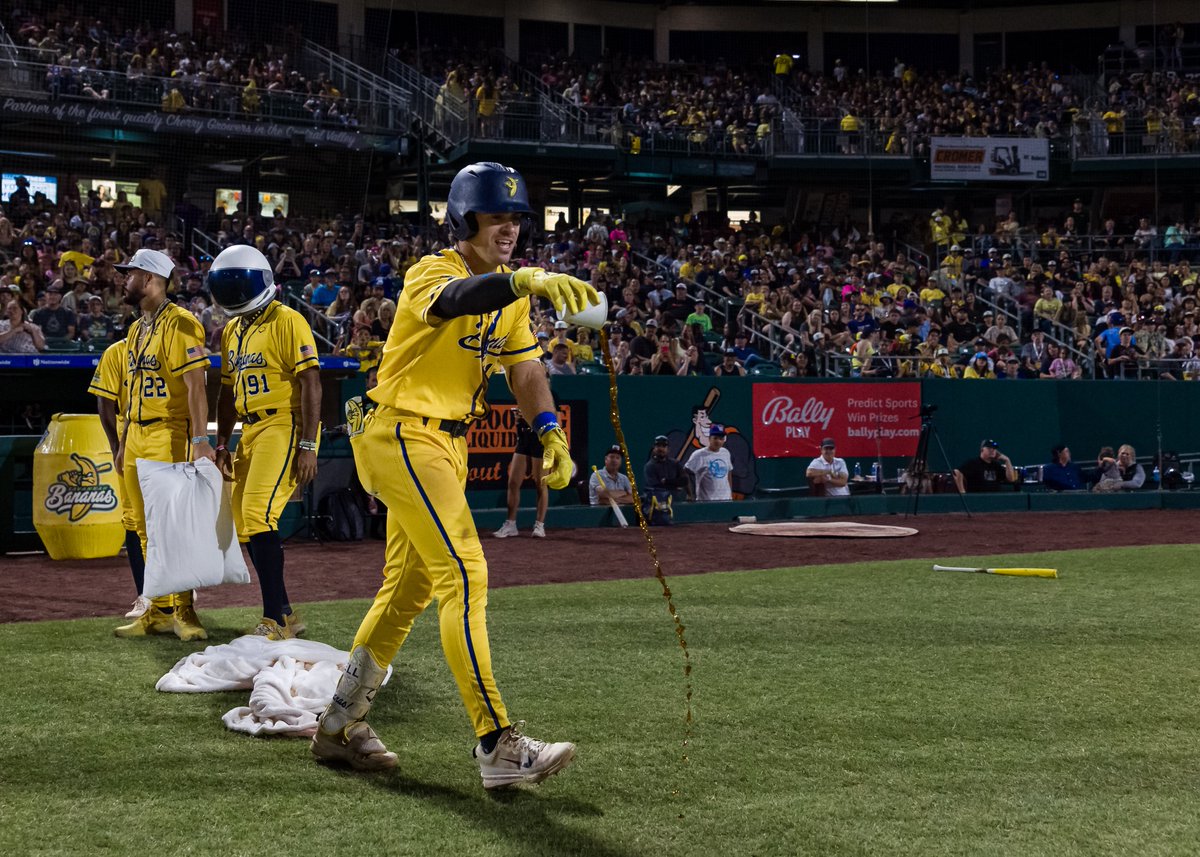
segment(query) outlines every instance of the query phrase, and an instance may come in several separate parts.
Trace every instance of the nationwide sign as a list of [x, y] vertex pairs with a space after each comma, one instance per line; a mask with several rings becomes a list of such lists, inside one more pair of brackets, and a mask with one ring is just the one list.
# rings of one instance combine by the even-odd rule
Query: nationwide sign
[[811, 384], [759, 383], [753, 386], [754, 444], [755, 456], [766, 458], [791, 457], [813, 458], [820, 454], [820, 443], [827, 436], [837, 442], [837, 454], [842, 457], [910, 457], [915, 453], [920, 430], [921, 389], [919, 383], [862, 383]]
[[931, 180], [956, 181], [1028, 182], [1049, 180], [1049, 141], [1045, 139], [1005, 137], [932, 137], [931, 141], [930, 176]]
[[302, 137], [304, 142], [311, 145], [359, 150], [372, 149], [382, 138], [350, 130], [335, 128], [319, 128], [262, 121], [248, 121], [211, 116], [145, 111], [131, 111], [104, 103], [86, 102], [45, 101], [5, 96], [0, 102], [0, 117], [36, 119], [104, 126], [157, 133], [212, 137], [242, 137], [290, 143], [293, 139]]

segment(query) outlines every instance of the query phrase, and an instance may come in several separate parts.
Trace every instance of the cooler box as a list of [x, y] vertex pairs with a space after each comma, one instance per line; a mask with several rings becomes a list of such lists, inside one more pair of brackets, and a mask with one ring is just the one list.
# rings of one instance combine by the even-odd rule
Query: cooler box
[[52, 560], [85, 559], [116, 556], [124, 544], [125, 536], [120, 499], [120, 481], [114, 467], [112, 455], [98, 415], [55, 414], [34, 454], [33, 522]]

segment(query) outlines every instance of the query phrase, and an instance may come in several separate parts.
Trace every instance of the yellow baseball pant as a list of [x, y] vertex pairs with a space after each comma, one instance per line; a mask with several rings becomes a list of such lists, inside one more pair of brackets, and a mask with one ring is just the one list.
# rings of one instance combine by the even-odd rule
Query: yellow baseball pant
[[126, 530], [135, 530], [140, 538], [144, 556], [147, 546], [144, 502], [137, 473], [136, 463], [139, 458], [155, 461], [176, 462], [191, 461], [191, 453], [189, 421], [185, 420], [160, 420], [143, 426], [135, 422], [130, 423], [126, 438], [122, 482], [125, 500], [123, 504], [123, 522]]
[[271, 416], [251, 425], [243, 425], [242, 433], [235, 452], [233, 466], [235, 479], [231, 500], [233, 517], [239, 540], [244, 543], [254, 534], [276, 530], [279, 518], [297, 486], [294, 463], [299, 427], [290, 412]]
[[418, 418], [398, 418], [390, 408], [379, 406], [356, 447], [356, 461], [367, 468], [369, 481], [388, 509], [384, 580], [352, 644], [365, 646], [379, 666], [389, 665], [411, 630], [416, 617], [437, 598], [442, 648], [478, 737], [510, 724], [493, 676], [486, 624], [487, 566], [466, 497], [467, 445], [464, 438], [455, 438]]
[[[160, 420], [143, 426], [131, 421], [125, 440], [125, 453], [121, 479], [123, 494], [122, 501], [123, 523], [126, 530], [136, 531], [141, 543], [143, 557], [147, 556], [147, 536], [144, 501], [137, 473], [136, 463], [139, 458], [154, 461], [183, 462], [191, 460], [190, 423], [185, 419], [175, 420]], [[156, 606], [163, 607], [191, 603], [191, 592], [151, 599]]]

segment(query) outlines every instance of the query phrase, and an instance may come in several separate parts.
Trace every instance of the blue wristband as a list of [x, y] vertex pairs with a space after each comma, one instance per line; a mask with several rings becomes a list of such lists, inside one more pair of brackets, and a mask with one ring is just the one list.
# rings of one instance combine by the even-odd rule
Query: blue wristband
[[537, 415], [533, 422], [532, 427], [540, 438], [547, 432], [559, 426], [557, 415], [552, 412], [542, 412]]

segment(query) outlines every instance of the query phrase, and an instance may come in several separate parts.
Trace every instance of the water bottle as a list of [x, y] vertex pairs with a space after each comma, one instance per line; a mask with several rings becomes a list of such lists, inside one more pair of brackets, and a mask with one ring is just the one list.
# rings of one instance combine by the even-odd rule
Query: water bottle
[[1156, 465], [1153, 470], [1152, 477], [1153, 480], [1156, 485], [1160, 483], [1161, 477], [1160, 467]]
[[879, 462], [875, 462], [872, 466], [872, 480], [877, 484], [881, 482], [881, 466]]
[[855, 480], [861, 480], [862, 476], [862, 472], [861, 463], [856, 462], [854, 468], [854, 476]]

